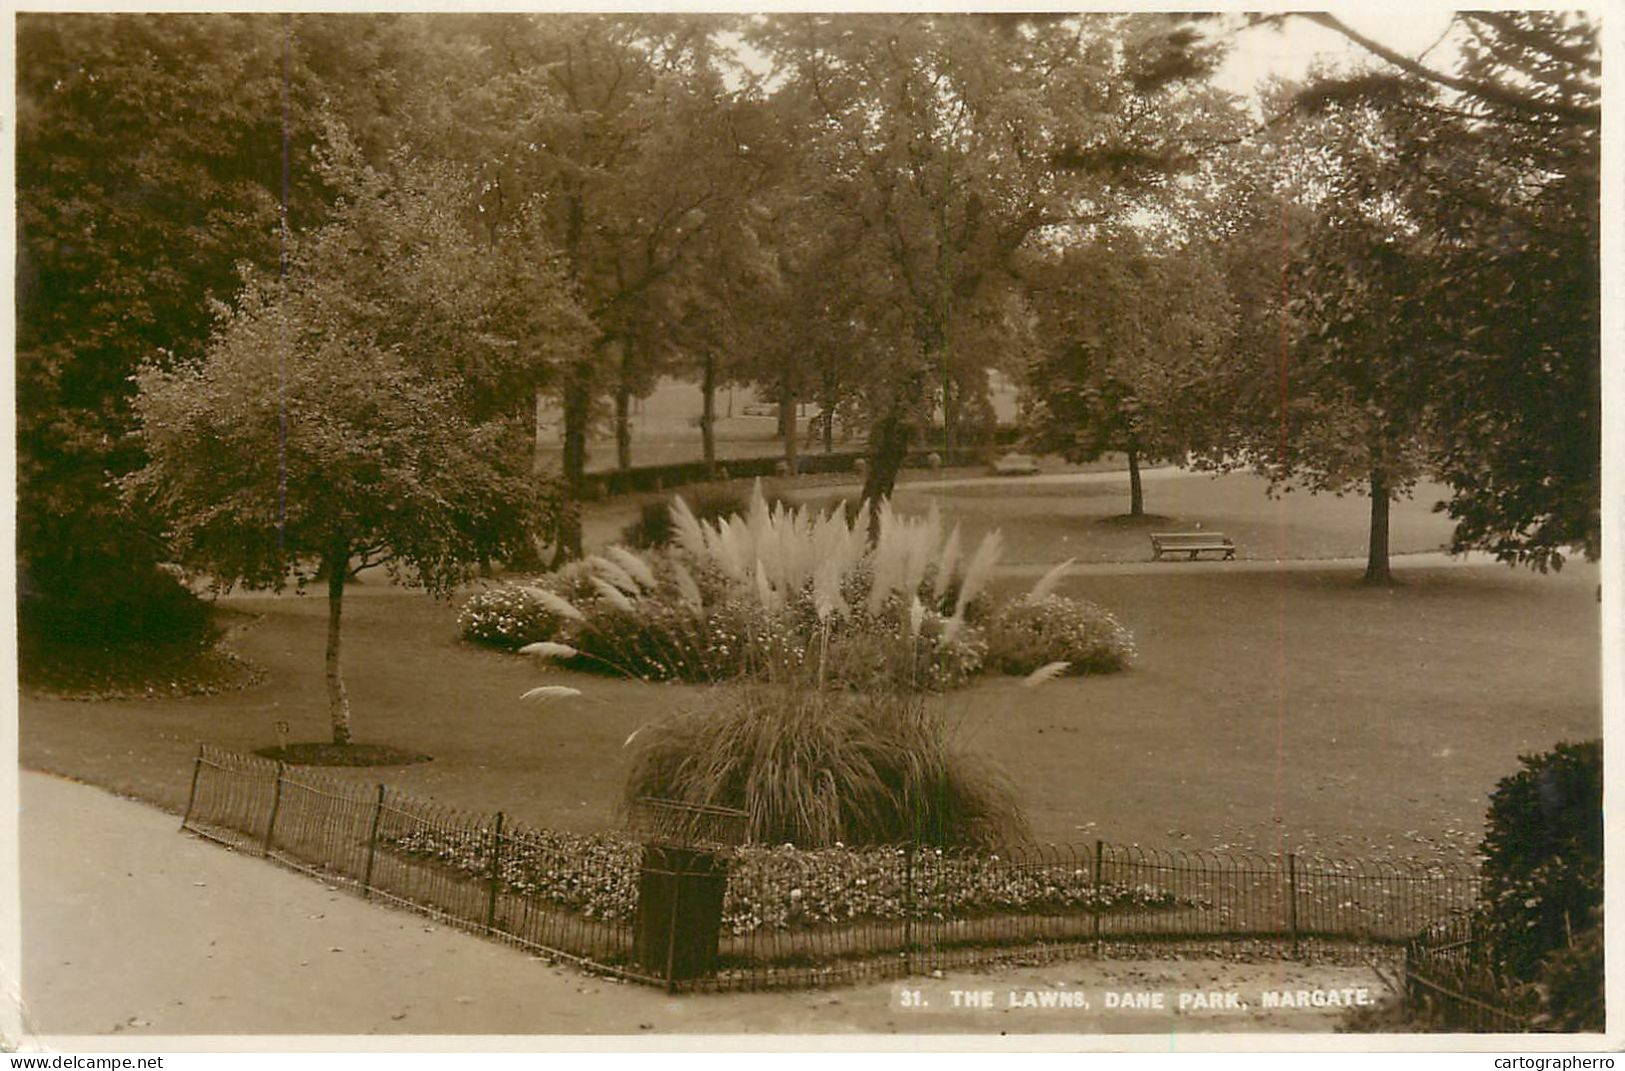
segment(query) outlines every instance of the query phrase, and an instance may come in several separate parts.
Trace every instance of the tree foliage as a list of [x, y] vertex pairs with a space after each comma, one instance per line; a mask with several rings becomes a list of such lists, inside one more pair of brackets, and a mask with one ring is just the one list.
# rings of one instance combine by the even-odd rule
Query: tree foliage
[[114, 640], [127, 625], [151, 632], [165, 622], [140, 608], [163, 588], [153, 567], [163, 551], [154, 522], [124, 508], [113, 481], [142, 464], [141, 444], [132, 436], [131, 375], [142, 362], [196, 359], [212, 327], [208, 304], [235, 291], [239, 261], [271, 269], [278, 262], [281, 207], [298, 226], [318, 221], [331, 194], [315, 173], [308, 149], [318, 135], [322, 112], [340, 111], [369, 136], [378, 130], [396, 58], [394, 18], [64, 14], [24, 13], [17, 19], [17, 334], [18, 551], [27, 607], [52, 603], [79, 628], [101, 616], [107, 626], [86, 636]]
[[1173, 172], [1190, 139], [1210, 133], [1221, 102], [1183, 86], [1184, 67], [1168, 63], [1183, 41], [1178, 21], [1162, 17], [1088, 16], [1070, 20], [903, 15], [866, 17], [799, 15], [760, 21], [751, 38], [784, 74], [776, 95], [784, 121], [801, 134], [803, 207], [819, 224], [806, 230], [828, 250], [807, 260], [837, 263], [864, 303], [846, 317], [888, 351], [890, 358], [867, 374], [861, 400], [869, 420], [872, 464], [863, 494], [870, 498], [888, 495], [912, 435], [939, 403], [951, 430], [957, 412], [987, 392], [988, 335], [974, 328], [998, 323], [1017, 252], [1041, 235], [1107, 221], [1129, 191], [1155, 187]]
[[290, 237], [286, 270], [276, 279], [249, 270], [234, 308], [222, 306], [202, 360], [142, 367], [135, 406], [148, 463], [124, 481], [130, 499], [166, 521], [168, 546], [180, 561], [207, 572], [216, 586], [283, 587], [326, 575], [329, 595], [328, 682], [335, 744], [349, 743], [349, 709], [339, 665], [341, 599], [350, 570], [385, 564], [394, 580], [445, 593], [484, 561], [525, 545], [545, 503], [532, 474], [525, 426], [489, 403], [490, 386], [514, 375], [532, 375], [527, 361], [547, 340], [498, 332], [537, 323], [504, 316], [521, 296], [535, 308], [559, 310], [548, 334], [568, 334], [574, 327], [568, 296], [556, 279], [551, 293], [535, 287], [545, 275], [522, 273], [523, 295], [503, 292], [515, 275], [503, 261], [488, 256], [462, 217], [468, 183], [444, 167], [416, 168], [403, 157], [388, 175], [356, 162], [341, 137], [326, 170], [344, 194], [329, 224]]
[[1393, 53], [1327, 15], [1304, 15], [1348, 35], [1394, 67], [1347, 78], [1317, 80], [1297, 101], [1310, 113], [1357, 107], [1385, 115], [1390, 136], [1382, 162], [1385, 199], [1412, 224], [1407, 238], [1420, 269], [1410, 281], [1409, 297], [1432, 326], [1426, 338], [1415, 336], [1415, 359], [1427, 372], [1414, 382], [1425, 395], [1434, 469], [1453, 489], [1446, 510], [1457, 521], [1453, 550], [1486, 549], [1503, 561], [1556, 568], [1573, 548], [1594, 559], [1600, 550], [1600, 56], [1596, 24], [1585, 14], [1550, 12], [1469, 12], [1454, 17], [1464, 42], [1456, 71], [1440, 71]]
[[1221, 361], [1229, 358], [1235, 318], [1226, 281], [1200, 246], [1164, 252], [1150, 250], [1132, 233], [1118, 233], [1063, 252], [1028, 272], [1040, 325], [1040, 351], [1028, 379], [1039, 386], [1029, 423], [1038, 446], [1074, 461], [1093, 461], [1109, 450], [1124, 452], [1130, 465], [1131, 516], [1144, 513], [1138, 466], [1146, 462], [1177, 460], [1213, 440], [1207, 427], [1219, 412], [1213, 393]]

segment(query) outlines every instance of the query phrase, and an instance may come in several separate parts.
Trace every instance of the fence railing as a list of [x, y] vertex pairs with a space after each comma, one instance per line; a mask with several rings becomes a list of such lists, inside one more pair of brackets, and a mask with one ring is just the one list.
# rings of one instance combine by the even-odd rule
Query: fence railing
[[[1013, 846], [1002, 850], [946, 851], [913, 845], [811, 851], [747, 845], [726, 854], [724, 866], [695, 875], [693, 862], [619, 834], [581, 835], [534, 829], [504, 818], [463, 813], [389, 789], [205, 746], [199, 749], [183, 828], [464, 927], [627, 978], [678, 988], [753, 988], [825, 984], [1049, 955], [1104, 952], [1151, 944], [1261, 941], [1293, 954], [1330, 942], [1402, 947], [1418, 933], [1463, 917], [1478, 899], [1478, 875], [1467, 867], [1150, 849], [1107, 844]], [[720, 931], [701, 977], [674, 977], [670, 955], [657, 962], [647, 924], [639, 929], [640, 897], [678, 871], [721, 896]], [[683, 917], [676, 904], [665, 904], [666, 918]]]
[[1415, 1017], [1425, 1024], [1449, 1031], [1511, 1033], [1541, 1030], [1535, 1018], [1539, 1008], [1538, 995], [1526, 989], [1521, 992], [1510, 986], [1497, 969], [1489, 940], [1470, 915], [1439, 922], [1416, 935], [1405, 947], [1406, 1002]]

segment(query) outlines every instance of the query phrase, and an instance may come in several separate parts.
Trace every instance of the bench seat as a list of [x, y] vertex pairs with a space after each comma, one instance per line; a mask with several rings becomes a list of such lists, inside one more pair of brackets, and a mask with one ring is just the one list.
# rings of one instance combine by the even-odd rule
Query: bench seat
[[1236, 547], [1230, 538], [1219, 532], [1150, 533], [1154, 560], [1161, 560], [1164, 554], [1187, 554], [1187, 560], [1196, 560], [1201, 553], [1210, 551], [1222, 554], [1224, 560], [1233, 560]]

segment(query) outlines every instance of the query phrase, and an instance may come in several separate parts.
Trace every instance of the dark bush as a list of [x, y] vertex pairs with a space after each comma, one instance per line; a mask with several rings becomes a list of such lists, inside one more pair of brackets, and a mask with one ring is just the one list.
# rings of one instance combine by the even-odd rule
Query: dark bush
[[1549, 954], [1543, 963], [1539, 980], [1544, 992], [1548, 1028], [1565, 1032], [1600, 1031], [1605, 1029], [1604, 929], [1600, 909], [1594, 909], [1584, 928], [1576, 932], [1572, 944]]
[[[639, 519], [622, 530], [621, 539], [624, 544], [635, 549], [651, 549], [669, 546], [675, 538], [670, 511], [672, 499], [667, 497], [646, 503], [641, 507]], [[725, 487], [703, 487], [681, 494], [697, 520], [704, 522], [746, 513], [749, 507], [749, 496], [740, 489]], [[780, 495], [766, 494], [768, 508], [792, 508], [794, 504]]]
[[1548, 955], [1569, 945], [1586, 927], [1603, 898], [1602, 753], [1600, 740], [1561, 744], [1549, 753], [1522, 757], [1523, 769], [1501, 781], [1492, 796], [1486, 836], [1482, 844], [1485, 901], [1494, 930], [1497, 955], [1509, 975], [1520, 981], [1533, 981]]
[[97, 647], [163, 644], [204, 644], [211, 640], [210, 605], [193, 593], [176, 575], [159, 566], [136, 565], [122, 568], [112, 567], [47, 583], [33, 584], [28, 576], [20, 576], [18, 607], [20, 638], [29, 648], [41, 650], [57, 647]]
[[[674, 537], [670, 496], [642, 504], [639, 519], [621, 531], [622, 542], [635, 549], [646, 549], [669, 546]], [[748, 507], [747, 496], [732, 488], [700, 488], [683, 496], [697, 519], [707, 521], [745, 512]]]

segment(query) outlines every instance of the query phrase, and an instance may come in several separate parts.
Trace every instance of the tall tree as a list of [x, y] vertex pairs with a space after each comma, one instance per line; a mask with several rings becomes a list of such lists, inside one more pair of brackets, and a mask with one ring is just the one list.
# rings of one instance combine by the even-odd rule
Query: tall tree
[[1410, 204], [1431, 238], [1426, 297], [1436, 315], [1435, 426], [1441, 448], [1439, 470], [1454, 492], [1447, 511], [1456, 521], [1454, 549], [1482, 548], [1509, 562], [1557, 568], [1571, 547], [1595, 560], [1601, 548], [1601, 311], [1600, 58], [1596, 26], [1583, 15], [1548, 12], [1491, 12], [1460, 15], [1470, 34], [1457, 76], [1465, 116], [1450, 123], [1414, 124], [1400, 150]]
[[559, 558], [580, 553], [578, 502], [584, 495], [588, 431], [607, 394], [612, 401], [620, 462], [629, 461], [630, 405], [680, 353], [675, 336], [695, 274], [687, 270], [707, 228], [727, 218], [736, 187], [727, 180], [732, 169], [744, 165], [714, 40], [717, 20], [703, 17], [548, 15], [448, 17], [436, 20], [469, 51], [470, 67], [451, 103], [430, 108], [429, 121], [466, 130], [447, 147], [470, 161], [483, 161], [488, 200], [494, 206], [539, 199], [548, 233], [594, 327], [593, 337], [563, 368], [557, 384], [563, 420], [562, 476], [571, 501], [560, 522]]
[[[530, 470], [522, 423], [488, 404], [492, 354], [522, 352], [525, 339], [500, 336], [503, 270], [497, 267], [459, 215], [470, 185], [442, 169], [419, 170], [403, 158], [389, 174], [360, 165], [342, 156], [330, 169], [345, 196], [333, 222], [290, 239], [290, 256], [281, 279], [250, 272], [234, 308], [221, 307], [205, 356], [167, 368], [148, 363], [139, 374], [135, 406], [148, 463], [124, 481], [125, 493], [166, 521], [169, 547], [179, 560], [207, 572], [216, 587], [274, 588], [325, 576], [330, 604], [325, 665], [334, 744], [351, 742], [350, 707], [340, 661], [343, 588], [351, 570], [383, 563], [398, 581], [445, 593], [487, 557], [505, 555], [526, 541], [544, 501]], [[544, 306], [567, 308], [565, 295], [532, 289], [525, 297]]]
[[1573, 548], [1593, 559], [1600, 551], [1601, 368], [1600, 211], [1601, 60], [1596, 23], [1584, 12], [1458, 12], [1452, 19], [1461, 59], [1451, 71], [1396, 52], [1328, 14], [1299, 15], [1343, 33], [1384, 63], [1351, 76], [1316, 78], [1298, 101], [1307, 110], [1356, 101], [1394, 116], [1385, 194], [1414, 220], [1429, 270], [1418, 276], [1417, 299], [1427, 304], [1434, 332], [1426, 348], [1432, 429], [1439, 452], [1433, 463], [1454, 492], [1446, 510], [1457, 521], [1454, 550], [1485, 549], [1503, 561], [1556, 568]]
[[1220, 359], [1229, 357], [1234, 314], [1224, 278], [1199, 247], [1156, 253], [1130, 230], [1070, 249], [1028, 273], [1040, 322], [1041, 351], [1029, 378], [1036, 404], [1029, 417], [1038, 442], [1043, 448], [1075, 461], [1095, 460], [1108, 450], [1123, 452], [1129, 465], [1130, 517], [1145, 514], [1141, 469], [1143, 463], [1179, 459], [1211, 440], [1204, 430], [1216, 417], [1211, 389]]
[[1244, 190], [1225, 260], [1237, 307], [1236, 356], [1214, 379], [1215, 399], [1226, 404], [1200, 462], [1220, 469], [1248, 463], [1277, 489], [1299, 487], [1315, 492], [1367, 494], [1370, 503], [1366, 581], [1389, 583], [1389, 518], [1393, 501], [1408, 494], [1432, 459], [1431, 400], [1427, 384], [1432, 318], [1420, 296], [1430, 266], [1418, 221], [1395, 194], [1394, 148], [1418, 116], [1344, 100], [1319, 102], [1310, 114], [1270, 134], [1269, 152], [1247, 156], [1269, 178]]
[[120, 502], [113, 481], [142, 464], [141, 442], [132, 437], [131, 374], [143, 361], [196, 359], [210, 331], [208, 301], [234, 292], [239, 261], [274, 269], [280, 254], [279, 223], [284, 209], [297, 226], [317, 222], [329, 197], [308, 154], [326, 111], [350, 118], [371, 149], [397, 68], [408, 61], [391, 16], [137, 15], [23, 13], [17, 20], [17, 337], [18, 558], [23, 577], [24, 629], [35, 624], [34, 606], [49, 607], [48, 627], [101, 621], [96, 638], [108, 641], [166, 626], [140, 606], [163, 548], [151, 519], [131, 514]]
[[1218, 99], [1192, 92], [1170, 105], [1186, 78], [1201, 70], [1177, 21], [1159, 17], [1006, 18], [936, 15], [834, 18], [808, 15], [761, 20], [751, 37], [780, 70], [785, 119], [804, 132], [805, 174], [816, 177], [807, 206], [823, 215], [827, 240], [843, 251], [844, 277], [869, 282], [861, 323], [890, 353], [870, 374], [862, 398], [870, 420], [871, 465], [863, 493], [867, 499], [889, 495], [913, 434], [940, 402], [949, 427], [968, 400], [960, 392], [985, 383], [986, 355], [971, 355], [954, 341], [986, 309], [988, 292], [1006, 285], [1014, 256], [1036, 236], [1110, 220], [1130, 190], [1167, 179], [1195, 133], [1210, 131]]

